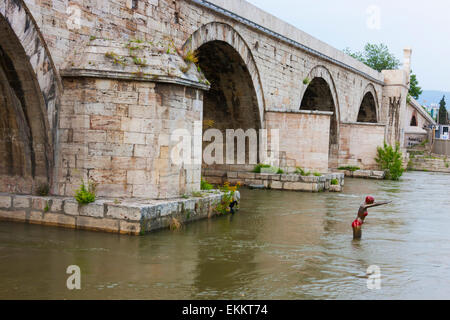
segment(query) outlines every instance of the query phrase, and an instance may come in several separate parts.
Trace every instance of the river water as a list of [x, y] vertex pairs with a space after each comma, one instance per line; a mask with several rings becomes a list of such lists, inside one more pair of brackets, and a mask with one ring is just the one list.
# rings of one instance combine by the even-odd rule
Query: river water
[[[177, 232], [163, 231], [140, 237], [134, 237], [4, 222], [0, 222], [0, 299], [285, 299], [450, 299], [450, 175], [414, 172], [405, 174], [401, 182], [348, 179], [342, 194], [324, 193], [317, 194], [275, 191], [242, 190], [242, 204], [239, 214], [192, 223]], [[351, 226], [359, 206], [366, 195], [372, 195], [378, 200], [393, 200], [391, 205], [371, 209], [363, 229], [363, 240], [353, 242]], [[81, 290], [68, 290], [66, 285], [68, 265], [78, 265], [81, 270]], [[367, 271], [369, 266], [377, 266], [380, 271], [380, 289], [373, 288], [377, 281], [370, 281]]]

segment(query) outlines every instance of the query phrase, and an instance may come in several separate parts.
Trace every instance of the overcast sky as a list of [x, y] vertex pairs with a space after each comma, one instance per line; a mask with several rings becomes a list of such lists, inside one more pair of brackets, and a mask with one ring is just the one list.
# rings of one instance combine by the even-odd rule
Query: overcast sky
[[403, 48], [408, 46], [413, 49], [412, 64], [413, 72], [417, 74], [420, 86], [427, 90], [435, 90], [450, 91], [450, 0], [375, 0], [371, 1], [361, 0], [247, 0], [251, 3], [340, 50], [348, 47], [355, 51], [361, 51], [367, 42], [376, 43], [385, 43], [401, 62], [403, 62]]

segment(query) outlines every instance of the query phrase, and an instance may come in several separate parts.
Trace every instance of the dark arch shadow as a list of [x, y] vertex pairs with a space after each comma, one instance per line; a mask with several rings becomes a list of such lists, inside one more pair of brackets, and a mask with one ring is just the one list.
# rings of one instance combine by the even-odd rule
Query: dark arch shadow
[[44, 183], [50, 185], [53, 159], [52, 138], [53, 129], [49, 127], [46, 105], [47, 100], [42, 94], [40, 86], [24, 47], [6, 19], [0, 15], [0, 182], [0, 192], [31, 193], [36, 186]]
[[414, 126], [414, 127], [418, 126], [418, 124], [417, 120], [416, 115], [413, 115], [410, 122], [410, 126]]
[[[255, 90], [251, 76], [246, 64], [238, 52], [229, 44], [223, 41], [214, 40], [203, 44], [195, 51], [198, 58], [198, 64], [205, 76], [211, 84], [210, 90], [204, 94], [203, 107], [204, 131], [211, 128], [217, 129], [221, 131], [224, 138], [224, 147], [223, 153], [226, 157], [226, 129], [241, 129], [245, 131], [249, 129], [255, 129], [257, 133], [261, 126], [261, 122], [257, 96]], [[250, 145], [249, 139], [246, 139], [245, 158], [245, 169], [248, 169], [257, 163], [250, 163], [250, 159], [249, 155]], [[226, 169], [226, 166], [216, 164], [208, 167], [218, 169]], [[237, 159], [237, 148], [235, 144], [235, 159]], [[209, 143], [204, 143], [204, 147], [208, 144]]]
[[364, 96], [360, 106], [358, 115], [357, 120], [357, 122], [366, 123], [377, 123], [377, 113], [375, 97], [373, 96], [372, 92], [367, 92]]

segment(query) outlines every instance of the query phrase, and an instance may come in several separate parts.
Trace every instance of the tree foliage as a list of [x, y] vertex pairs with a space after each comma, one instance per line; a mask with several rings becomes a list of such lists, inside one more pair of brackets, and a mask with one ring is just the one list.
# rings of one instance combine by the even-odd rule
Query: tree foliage
[[423, 91], [421, 87], [419, 86], [418, 85], [418, 81], [416, 76], [411, 70], [410, 81], [410, 87], [409, 94], [417, 100], [418, 100]]
[[373, 44], [367, 43], [364, 48], [363, 52], [353, 52], [348, 48], [344, 49], [345, 53], [360, 61], [364, 63], [370, 67], [380, 72], [383, 70], [389, 70], [398, 69], [400, 65], [400, 61], [391, 53], [389, 52], [388, 47], [384, 44]]
[[375, 160], [386, 173], [386, 179], [391, 180], [399, 180], [403, 174], [404, 170], [402, 162], [402, 154], [400, 151], [400, 146], [397, 142], [395, 148], [388, 144], [384, 141], [384, 147], [377, 147], [377, 156]]
[[448, 115], [446, 107], [445, 96], [446, 95], [444, 95], [440, 102], [439, 117], [438, 121], [440, 125], [441, 124], [446, 125], [448, 122]]

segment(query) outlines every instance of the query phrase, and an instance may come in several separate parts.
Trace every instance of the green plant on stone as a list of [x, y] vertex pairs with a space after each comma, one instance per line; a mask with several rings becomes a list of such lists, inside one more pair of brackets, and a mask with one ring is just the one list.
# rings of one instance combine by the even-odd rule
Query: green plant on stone
[[300, 174], [302, 176], [310, 176], [311, 174], [311, 172], [307, 171], [300, 167], [297, 167], [295, 171], [296, 174]]
[[254, 168], [253, 172], [256, 173], [261, 173], [262, 169], [267, 169], [271, 168], [271, 165], [265, 164], [257, 164]]
[[45, 213], [49, 211], [50, 210], [49, 206], [49, 202], [47, 201], [46, 200], [46, 205], [44, 209], [44, 211]]
[[193, 193], [192, 191], [192, 196], [197, 198], [201, 198], [203, 197], [203, 193], [199, 191], [194, 191]]
[[338, 170], [342, 170], [354, 172], [355, 171], [360, 170], [360, 168], [355, 166], [341, 166], [343, 167], [339, 167]]
[[225, 214], [228, 212], [229, 205], [232, 199], [234, 192], [230, 191], [224, 194], [221, 201], [215, 208], [216, 213], [224, 215]]
[[136, 56], [132, 56], [134, 64], [138, 66], [145, 67], [147, 66], [147, 63], [145, 59], [137, 58]]
[[184, 61], [188, 64], [195, 64], [195, 66], [198, 62], [198, 58], [196, 53], [190, 50], [183, 56]]
[[428, 139], [425, 140], [419, 144], [421, 145], [419, 146], [423, 147], [427, 144], [429, 143]]
[[303, 84], [305, 85], [309, 85], [310, 81], [310, 80], [307, 76], [304, 80], [303, 78]]
[[210, 184], [202, 178], [201, 181], [201, 190], [205, 190], [208, 191], [213, 189], [213, 185]]
[[284, 171], [282, 169], [278, 168], [277, 173], [278, 174], [284, 174]]
[[323, 175], [321, 173], [315, 172], [312, 174], [317, 177], [321, 177]]
[[92, 182], [90, 180], [86, 186], [83, 180], [82, 183], [79, 189], [77, 189], [75, 194], [75, 198], [79, 204], [86, 204], [90, 203], [95, 202], [96, 195], [95, 194], [95, 184]]
[[332, 179], [331, 181], [331, 185], [339, 185], [339, 183], [338, 179]]
[[404, 171], [402, 164], [402, 154], [400, 151], [400, 147], [399, 143], [396, 143], [395, 148], [385, 142], [384, 143], [384, 147], [377, 147], [377, 156], [375, 160], [386, 173], [385, 179], [390, 180], [395, 180], [393, 181], [399, 180], [402, 175]]

